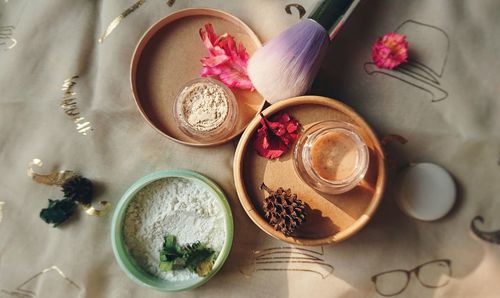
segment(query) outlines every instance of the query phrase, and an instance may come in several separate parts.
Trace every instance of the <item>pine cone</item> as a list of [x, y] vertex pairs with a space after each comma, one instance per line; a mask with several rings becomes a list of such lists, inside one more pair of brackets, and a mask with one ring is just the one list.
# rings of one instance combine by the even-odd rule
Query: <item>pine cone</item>
[[263, 183], [260, 188], [266, 190], [270, 195], [264, 200], [263, 205], [266, 220], [273, 226], [275, 230], [280, 231], [286, 236], [290, 236], [306, 219], [306, 215], [305, 205], [302, 201], [298, 199], [296, 194], [292, 194], [290, 189], [285, 190], [281, 187], [274, 191], [270, 189]]
[[86, 205], [90, 204], [92, 200], [93, 188], [92, 182], [88, 179], [84, 177], [79, 175], [74, 175], [76, 176], [71, 177], [65, 181], [62, 185], [62, 190], [64, 194], [64, 197], [78, 202], [82, 204]]

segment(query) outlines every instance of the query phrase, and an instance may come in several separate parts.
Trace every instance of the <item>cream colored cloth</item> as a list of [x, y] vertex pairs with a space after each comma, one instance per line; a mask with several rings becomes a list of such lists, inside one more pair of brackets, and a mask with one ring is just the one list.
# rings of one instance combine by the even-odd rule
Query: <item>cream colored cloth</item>
[[[101, 45], [97, 41], [110, 22], [135, 1], [0, 0], [0, 199], [3, 216], [0, 226], [0, 297], [188, 297], [379, 297], [370, 276], [393, 269], [410, 269], [432, 259], [451, 259], [452, 279], [446, 286], [436, 289], [423, 288], [413, 274], [401, 297], [498, 297], [500, 290], [500, 246], [481, 240], [470, 232], [470, 222], [477, 214], [485, 217], [484, 230], [500, 230], [500, 164], [500, 112], [498, 79], [500, 75], [499, 1], [431, 1], [362, 1], [333, 43], [312, 93], [340, 99], [352, 106], [370, 122], [379, 135], [398, 134], [408, 139], [407, 145], [391, 144], [387, 151], [399, 162], [431, 161], [445, 166], [455, 178], [459, 189], [459, 203], [445, 219], [430, 223], [416, 221], [403, 215], [393, 201], [395, 179], [391, 179], [386, 196], [375, 217], [358, 235], [338, 245], [298, 252], [314, 256], [320, 261], [303, 266], [286, 259], [281, 271], [253, 271], [266, 268], [254, 266], [255, 251], [276, 247], [290, 247], [267, 236], [252, 223], [239, 204], [233, 183], [232, 165], [235, 143], [203, 149], [184, 146], [163, 138], [146, 123], [135, 106], [129, 85], [129, 61], [138, 39], [150, 25], [173, 11], [189, 7], [207, 6], [225, 10], [241, 18], [265, 41], [299, 20], [297, 11], [293, 6], [291, 16], [284, 11], [288, 1], [279, 0], [227, 1], [220, 0], [172, 1], [149, 0], [125, 18]], [[54, 229], [40, 220], [37, 213], [48, 204], [46, 199], [62, 196], [56, 188], [33, 183], [26, 175], [27, 163], [38, 157], [46, 163], [44, 170], [73, 169], [98, 183], [98, 199], [116, 203], [127, 188], [141, 176], [159, 169], [186, 168], [203, 173], [219, 184], [227, 193], [235, 220], [235, 235], [232, 252], [223, 268], [209, 283], [195, 290], [174, 294], [165, 294], [144, 288], [129, 280], [116, 263], [111, 249], [110, 232], [111, 216], [97, 218], [81, 214], [59, 229]], [[376, 37], [397, 29], [409, 36], [411, 56], [425, 66], [411, 73], [415, 77], [393, 72], [370, 74], [370, 48]], [[61, 89], [64, 80], [79, 75], [73, 88], [81, 115], [94, 129], [87, 137], [78, 133], [73, 122], [59, 106], [63, 93]], [[293, 1], [309, 12], [316, 0]], [[51, 269], [40, 275], [35, 274], [47, 268]], [[430, 101], [444, 96], [443, 101]]]

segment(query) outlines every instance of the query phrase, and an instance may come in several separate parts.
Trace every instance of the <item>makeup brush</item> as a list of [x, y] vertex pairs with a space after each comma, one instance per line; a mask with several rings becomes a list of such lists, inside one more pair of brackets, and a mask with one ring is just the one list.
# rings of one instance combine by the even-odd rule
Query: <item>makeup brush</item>
[[314, 78], [317, 73], [329, 41], [333, 38], [360, 0], [322, 0], [307, 19], [302, 20], [265, 44], [262, 48], [258, 49], [249, 60], [248, 69], [249, 76], [254, 86], [268, 102], [273, 103], [286, 98], [302, 95], [306, 93], [310, 87]]

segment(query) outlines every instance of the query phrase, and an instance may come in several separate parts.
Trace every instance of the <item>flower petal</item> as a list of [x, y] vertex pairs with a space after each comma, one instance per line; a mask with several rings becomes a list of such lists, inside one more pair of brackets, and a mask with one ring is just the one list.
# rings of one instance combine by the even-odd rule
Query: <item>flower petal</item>
[[287, 114], [285, 113], [276, 114], [271, 120], [265, 119], [261, 113], [261, 126], [258, 130], [254, 142], [254, 148], [259, 155], [269, 159], [274, 159], [280, 157], [289, 150], [290, 146], [298, 137], [298, 122]]
[[212, 25], [208, 22], [204, 27], [199, 30], [200, 37], [208, 51], [208, 56], [201, 59], [203, 68], [200, 76], [217, 76], [222, 82], [230, 87], [236, 87], [242, 89], [254, 90], [254, 86], [248, 76], [247, 69], [249, 56], [245, 48], [242, 43], [237, 44], [233, 37], [227, 33], [217, 36]]

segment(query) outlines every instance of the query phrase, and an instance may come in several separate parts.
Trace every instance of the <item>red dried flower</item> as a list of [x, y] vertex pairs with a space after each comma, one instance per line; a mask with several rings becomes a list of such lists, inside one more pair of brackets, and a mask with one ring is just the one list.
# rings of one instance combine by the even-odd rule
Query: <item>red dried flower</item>
[[270, 159], [274, 159], [279, 157], [285, 153], [289, 149], [291, 145], [298, 137], [298, 131], [299, 125], [298, 121], [290, 116], [286, 113], [281, 113], [274, 116], [271, 121], [265, 118], [261, 113], [262, 118], [260, 122], [262, 126], [258, 129], [256, 137], [254, 141], [254, 148], [260, 156]]
[[207, 23], [204, 28], [200, 28], [199, 33], [202, 40], [210, 55], [201, 59], [203, 66], [201, 77], [216, 76], [225, 84], [230, 87], [237, 87], [237, 88], [254, 90], [254, 87], [248, 76], [247, 67], [249, 55], [242, 43], [236, 44], [235, 40], [230, 34], [226, 33], [220, 36], [215, 33], [212, 24]]
[[406, 35], [395, 33], [388, 33], [381, 37], [373, 44], [372, 49], [372, 58], [377, 67], [381, 68], [392, 69], [396, 67], [402, 63], [407, 61], [408, 55], [408, 43], [406, 40]]

